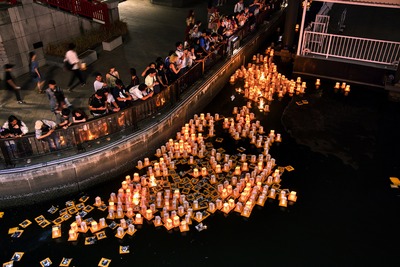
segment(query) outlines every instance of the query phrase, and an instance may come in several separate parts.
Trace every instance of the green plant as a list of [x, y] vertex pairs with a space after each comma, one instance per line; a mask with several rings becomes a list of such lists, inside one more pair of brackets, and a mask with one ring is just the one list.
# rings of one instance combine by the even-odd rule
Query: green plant
[[49, 55], [62, 57], [64, 56], [69, 43], [76, 43], [76, 51], [78, 54], [82, 53], [87, 50], [96, 46], [100, 45], [103, 41], [112, 39], [116, 37], [121, 36], [128, 34], [128, 30], [127, 23], [122, 21], [117, 21], [112, 24], [107, 26], [101, 26], [100, 28], [85, 32], [81, 35], [71, 39], [65, 40], [58, 42], [49, 44], [46, 46], [45, 53]]

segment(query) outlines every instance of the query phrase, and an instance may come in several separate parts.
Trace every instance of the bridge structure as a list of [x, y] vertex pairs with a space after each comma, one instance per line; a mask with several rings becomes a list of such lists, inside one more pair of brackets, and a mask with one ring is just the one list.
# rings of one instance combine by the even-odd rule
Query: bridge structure
[[[396, 84], [399, 80], [400, 40], [400, 35], [397, 30], [400, 25], [400, 2], [395, 0], [305, 0], [301, 2], [302, 14], [298, 39], [294, 72], [301, 74], [312, 74], [321, 77], [330, 77], [334, 79], [385, 88], [389, 84]], [[308, 17], [310, 8], [315, 2], [322, 3], [322, 7], [314, 17]], [[307, 20], [312, 22], [306, 23]]]

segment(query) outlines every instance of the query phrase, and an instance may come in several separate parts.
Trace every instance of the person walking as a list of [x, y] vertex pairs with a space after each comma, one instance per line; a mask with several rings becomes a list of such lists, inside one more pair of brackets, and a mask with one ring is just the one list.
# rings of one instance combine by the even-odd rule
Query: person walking
[[20, 92], [21, 88], [22, 87], [16, 85], [15, 80], [11, 72], [14, 65], [12, 64], [5, 64], [4, 67], [5, 73], [4, 71], [4, 76], [5, 86], [7, 90], [14, 91], [17, 101], [18, 104], [25, 104], [26, 102], [22, 100]]
[[73, 42], [68, 45], [68, 50], [65, 55], [64, 61], [65, 67], [67, 70], [71, 71], [71, 77], [67, 87], [70, 92], [74, 89], [73, 88], [72, 86], [75, 79], [76, 78], [78, 79], [82, 87], [86, 85], [86, 83], [84, 79], [81, 71], [80, 68], [81, 63], [79, 58], [75, 50], [76, 46]]
[[41, 94], [45, 92], [42, 89], [44, 82], [43, 77], [39, 70], [39, 64], [37, 60], [37, 56], [35, 52], [33, 51], [32, 50], [29, 54], [29, 66], [30, 72], [32, 79], [36, 84], [36, 88], [38, 89], [38, 93]]

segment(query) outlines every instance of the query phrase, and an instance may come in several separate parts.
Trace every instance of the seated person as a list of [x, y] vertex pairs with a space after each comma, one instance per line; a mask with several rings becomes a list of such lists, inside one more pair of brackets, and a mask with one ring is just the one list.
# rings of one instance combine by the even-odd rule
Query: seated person
[[137, 99], [145, 100], [153, 96], [153, 94], [155, 93], [151, 92], [148, 94], [146, 93], [147, 85], [142, 83], [142, 84], [132, 87], [129, 91], [134, 101], [139, 100]]
[[[29, 132], [28, 128], [25, 123], [14, 115], [10, 115], [7, 120], [4, 124], [2, 128], [1, 127], [2, 133], [1, 131], [2, 138], [14, 138], [21, 137]], [[32, 147], [30, 141], [27, 139], [23, 139], [17, 142], [11, 139], [6, 145], [8, 150], [11, 150], [14, 157], [27, 156], [32, 154]]]
[[122, 81], [119, 79], [118, 78], [115, 82], [116, 86], [114, 88], [112, 92], [112, 94], [114, 97], [119, 108], [122, 109], [123, 109], [129, 106], [132, 100], [132, 97], [123, 85]]
[[95, 117], [101, 116], [107, 114], [106, 97], [105, 97], [103, 89], [99, 89], [101, 90], [97, 90], [94, 95], [93, 94], [89, 100], [89, 109], [92, 115]]
[[75, 123], [86, 122], [86, 121], [88, 118], [84, 111], [81, 109], [75, 109], [74, 111], [73, 109], [72, 115], [72, 119], [73, 123]]

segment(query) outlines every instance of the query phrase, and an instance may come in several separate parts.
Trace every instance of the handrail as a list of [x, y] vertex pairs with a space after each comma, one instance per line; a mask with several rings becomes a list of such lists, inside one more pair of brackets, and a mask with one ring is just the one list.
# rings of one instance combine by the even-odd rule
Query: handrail
[[34, 0], [35, 2], [59, 8], [59, 9], [78, 15], [95, 20], [95, 21], [106, 25], [110, 25], [110, 22], [107, 4], [96, 0], [90, 0], [92, 1], [84, 0], [73, 0], [75, 1], [67, 0]]
[[301, 51], [301, 55], [306, 56], [309, 54], [323, 56], [327, 58], [330, 57], [353, 60], [370, 63], [386, 65], [394, 67], [398, 66], [400, 58], [400, 42], [389, 41], [373, 39], [339, 35], [308, 31], [304, 31], [304, 36]]
[[[133, 103], [133, 105], [116, 113], [109, 114], [98, 118], [91, 118], [86, 122], [72, 125], [66, 129], [57, 129], [50, 137], [43, 140], [37, 140], [33, 132], [18, 138], [14, 138], [0, 139], [0, 149], [6, 168], [14, 167], [19, 163], [24, 163], [29, 159], [34, 163], [38, 162], [40, 163], [47, 158], [54, 158], [54, 155], [61, 153], [65, 156], [77, 154], [97, 146], [103, 141], [109, 142], [113, 138], [120, 138], [137, 130], [139, 126], [139, 123], [170, 107], [174, 106], [181, 101], [181, 97], [185, 94], [187, 90], [209, 70], [223, 59], [232, 55], [232, 51], [227, 47], [232, 46], [230, 39], [219, 44], [214, 51], [198, 61], [173, 83], [156, 95], [144, 101], [138, 100]], [[240, 41], [249, 36], [255, 30], [253, 25], [245, 24], [235, 32], [235, 42]], [[259, 14], [257, 18], [263, 17], [263, 20], [257, 20], [257, 24], [261, 24], [264, 20], [268, 18], [268, 11]]]

